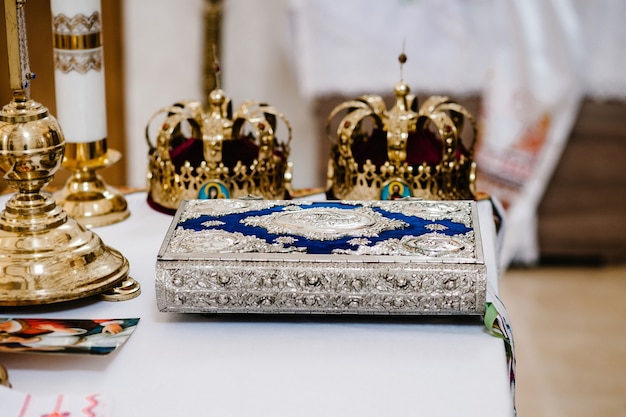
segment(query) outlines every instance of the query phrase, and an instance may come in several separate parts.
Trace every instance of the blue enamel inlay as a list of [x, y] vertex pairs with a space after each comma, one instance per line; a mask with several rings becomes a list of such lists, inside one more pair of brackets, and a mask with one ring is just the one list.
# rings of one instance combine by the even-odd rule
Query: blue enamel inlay
[[[185, 229], [199, 231], [203, 230], [218, 229], [233, 233], [238, 232], [248, 236], [252, 235], [264, 240], [269, 243], [274, 243], [275, 239], [282, 236], [289, 236], [295, 238], [294, 247], [306, 247], [309, 254], [330, 254], [336, 249], [350, 250], [356, 248], [347, 242], [359, 236], [351, 236], [330, 240], [311, 240], [299, 235], [291, 234], [279, 234], [269, 233], [264, 227], [246, 226], [240, 220], [253, 216], [262, 216], [277, 212], [282, 212], [285, 206], [281, 205], [267, 209], [215, 216], [205, 215], [178, 223], [178, 226]], [[389, 212], [378, 207], [371, 208], [386, 218], [400, 220], [406, 223], [406, 227], [393, 230], [382, 231], [378, 236], [364, 237], [370, 241], [369, 247], [379, 242], [394, 238], [399, 239], [406, 235], [418, 236], [432, 232], [426, 225], [440, 225], [445, 226], [445, 230], [438, 230], [437, 232], [448, 236], [461, 235], [473, 230], [462, 224], [448, 219], [432, 221], [399, 213]], [[334, 202], [320, 202], [310, 207], [336, 208], [350, 210], [361, 206]], [[226, 223], [218, 226], [206, 226], [202, 223], [217, 220]], [[309, 207], [304, 204], [300, 207]]]

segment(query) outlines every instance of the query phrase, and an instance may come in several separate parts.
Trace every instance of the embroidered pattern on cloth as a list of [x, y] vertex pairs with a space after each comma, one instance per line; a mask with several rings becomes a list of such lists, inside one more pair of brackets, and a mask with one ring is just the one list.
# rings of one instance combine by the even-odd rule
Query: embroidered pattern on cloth
[[510, 390], [513, 397], [513, 403], [515, 404], [516, 367], [516, 360], [514, 340], [512, 331], [509, 322], [507, 310], [501, 300], [495, 295], [493, 291], [488, 290], [488, 299], [483, 320], [485, 326], [489, 334], [495, 337], [502, 339], [504, 343], [505, 352], [509, 377]]

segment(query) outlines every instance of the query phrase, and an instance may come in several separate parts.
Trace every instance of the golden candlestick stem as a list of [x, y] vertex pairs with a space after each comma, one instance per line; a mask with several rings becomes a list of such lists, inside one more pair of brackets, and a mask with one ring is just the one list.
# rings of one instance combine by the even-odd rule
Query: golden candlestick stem
[[66, 143], [66, 148], [62, 166], [72, 172], [63, 189], [54, 194], [56, 200], [70, 216], [74, 218], [87, 228], [103, 226], [119, 222], [127, 218], [130, 214], [126, 200], [121, 192], [105, 183], [100, 175], [96, 171], [114, 164], [121, 159], [121, 155], [118, 151], [106, 148], [106, 140], [82, 143]]
[[61, 165], [65, 148], [65, 137], [58, 122], [43, 105], [29, 98], [29, 73], [24, 12], [24, 0], [5, 0], [5, 6], [9, 54], [9, 64], [14, 99], [0, 110], [0, 169], [8, 185], [17, 191], [8, 201], [5, 208], [0, 214], [0, 306], [11, 306], [45, 304], [67, 301], [97, 295], [109, 300], [124, 300], [139, 295], [140, 285], [128, 276], [129, 263], [118, 251], [106, 246], [98, 236], [81, 225], [58, 206], [50, 194], [41, 191], [51, 180]]

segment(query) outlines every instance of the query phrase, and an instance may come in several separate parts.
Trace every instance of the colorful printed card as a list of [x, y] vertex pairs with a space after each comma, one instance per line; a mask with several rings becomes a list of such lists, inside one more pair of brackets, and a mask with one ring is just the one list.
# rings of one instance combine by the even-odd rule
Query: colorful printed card
[[110, 353], [123, 344], [134, 331], [138, 323], [139, 318], [107, 319], [91, 319], [85, 320], [65, 319], [27, 318], [0, 318], [0, 352], [27, 352], [50, 353], [77, 353], [102, 355]]

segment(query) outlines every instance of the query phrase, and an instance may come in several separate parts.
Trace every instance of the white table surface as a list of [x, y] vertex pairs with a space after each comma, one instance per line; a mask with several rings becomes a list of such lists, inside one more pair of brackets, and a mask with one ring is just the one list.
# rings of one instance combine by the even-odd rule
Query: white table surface
[[[23, 308], [0, 308], [1, 317], [94, 318], [141, 318], [136, 331], [122, 347], [107, 356], [1, 353], [0, 360], [8, 370], [13, 389], [37, 395], [103, 393], [113, 401], [112, 415], [117, 417], [250, 416], [462, 416], [499, 417], [513, 415], [513, 402], [510, 389], [503, 341], [488, 334], [480, 320], [406, 318], [401, 320], [306, 317], [218, 317], [162, 313], [157, 310], [154, 286], [156, 255], [173, 217], [151, 210], [145, 202], [145, 192], [127, 195], [131, 217], [119, 224], [93, 229], [107, 245], [119, 250], [129, 259], [131, 276], [141, 282], [143, 292], [138, 298], [120, 303], [86, 300], [57, 305]], [[478, 204], [490, 285], [497, 291], [494, 232], [489, 201]]]

